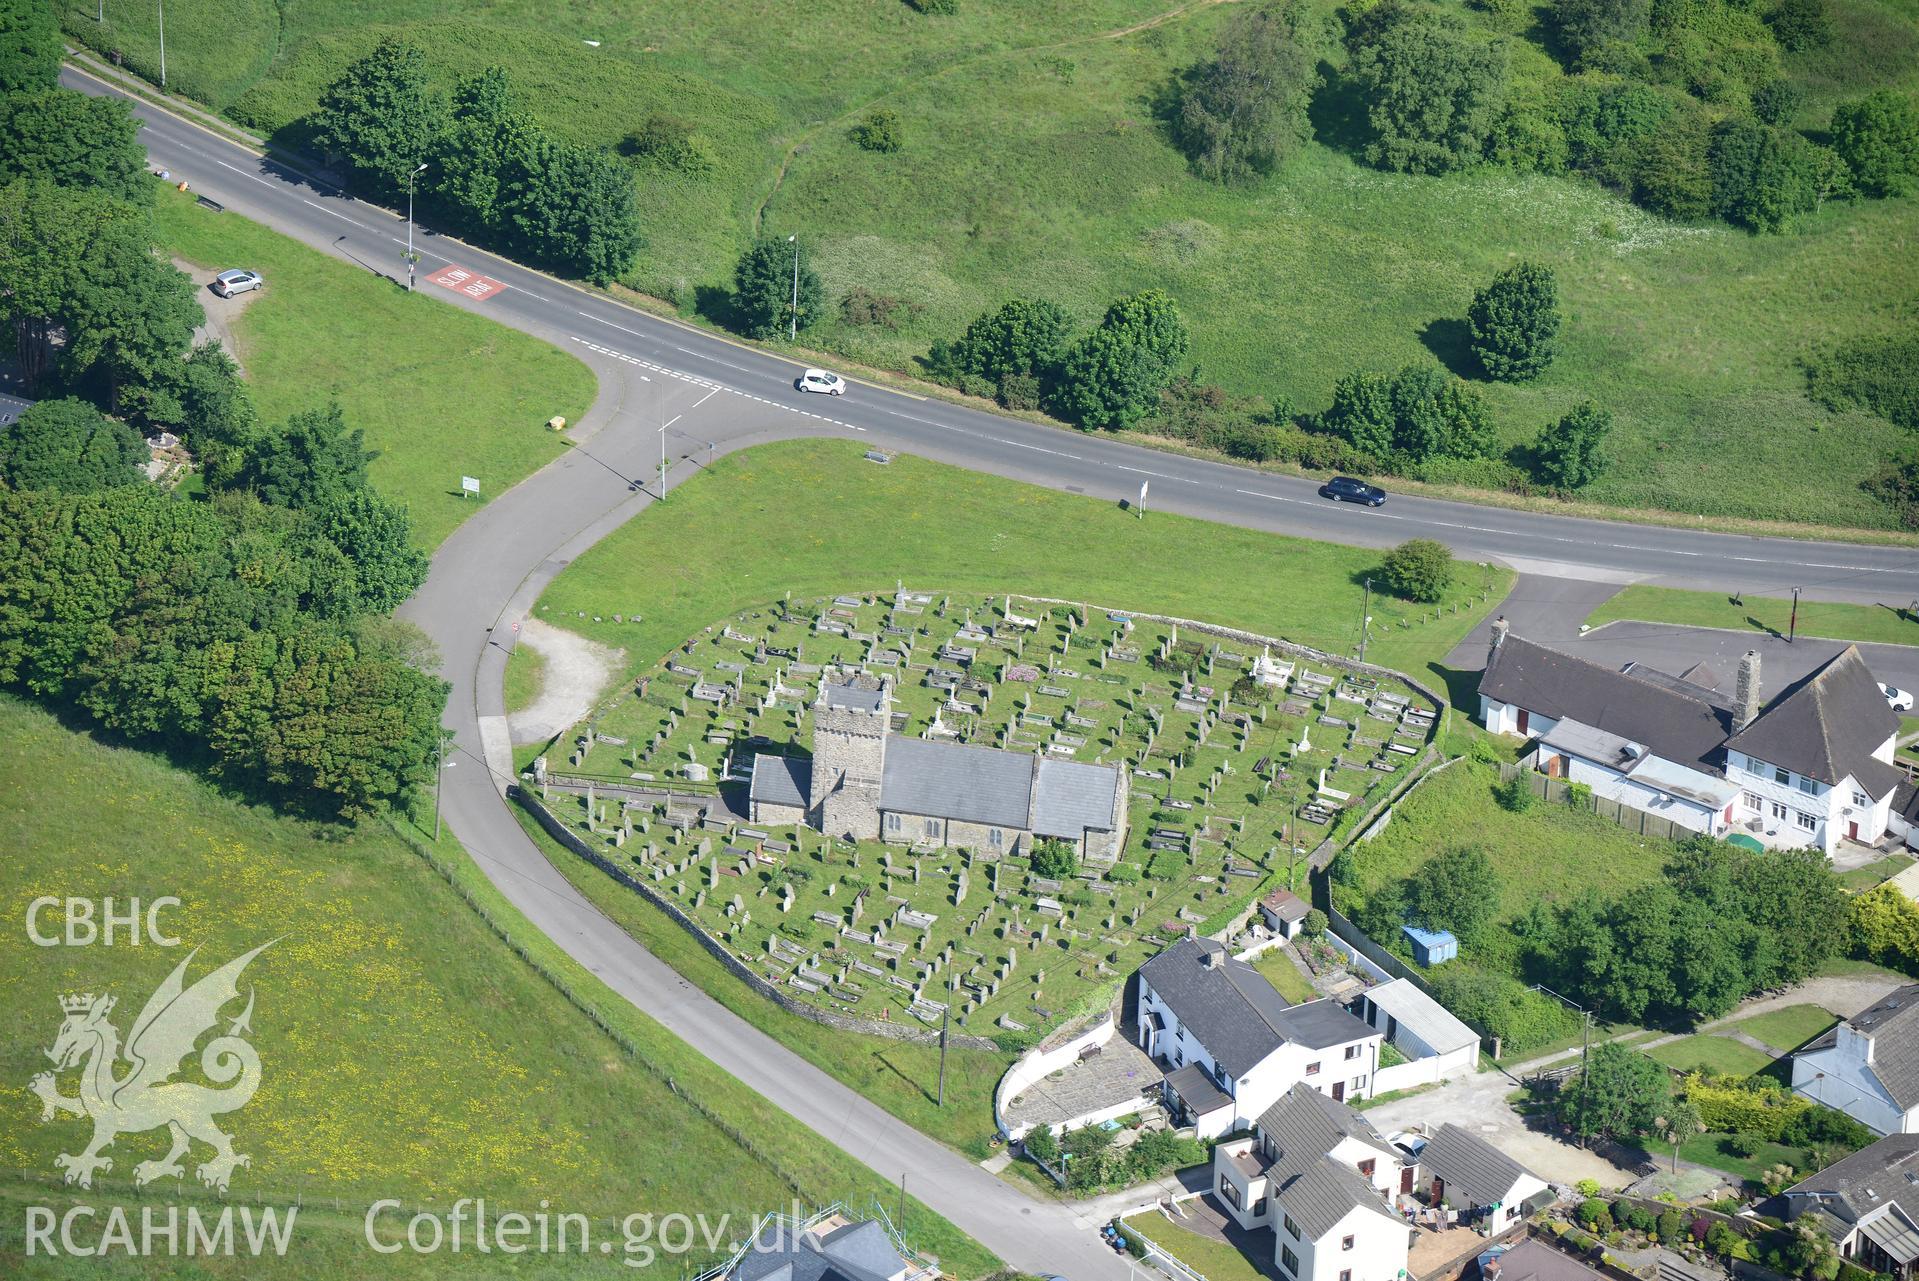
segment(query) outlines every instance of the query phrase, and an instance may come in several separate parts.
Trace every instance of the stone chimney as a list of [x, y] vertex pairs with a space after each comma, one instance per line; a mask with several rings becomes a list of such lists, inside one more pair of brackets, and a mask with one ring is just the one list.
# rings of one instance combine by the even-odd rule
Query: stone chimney
[[1204, 947], [1202, 965], [1206, 970], [1215, 970], [1221, 967], [1225, 952], [1223, 946], [1215, 944], [1211, 947]]
[[1492, 658], [1510, 633], [1510, 622], [1502, 615], [1492, 621], [1488, 659], [1489, 666]]
[[1756, 650], [1748, 650], [1739, 661], [1735, 686], [1734, 733], [1740, 731], [1756, 719], [1760, 709], [1760, 656]]

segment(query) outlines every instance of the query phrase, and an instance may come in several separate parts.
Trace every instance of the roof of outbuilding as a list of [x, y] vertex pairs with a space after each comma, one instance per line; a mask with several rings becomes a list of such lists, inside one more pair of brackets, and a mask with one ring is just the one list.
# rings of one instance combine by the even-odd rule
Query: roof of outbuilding
[[1420, 1153], [1419, 1161], [1445, 1182], [1447, 1188], [1463, 1192], [1475, 1205], [1488, 1206], [1506, 1199], [1518, 1181], [1529, 1173], [1522, 1165], [1478, 1136], [1448, 1121], [1438, 1128]]
[[1401, 977], [1367, 990], [1365, 997], [1393, 1018], [1400, 1027], [1431, 1048], [1435, 1054], [1444, 1054], [1478, 1042], [1478, 1034], [1408, 980]]
[[1080, 840], [1088, 828], [1107, 832], [1116, 829], [1118, 771], [1111, 766], [1038, 758], [1035, 765], [1032, 798], [1031, 830], [1040, 835]]
[[880, 803], [882, 810], [1026, 830], [1031, 816], [1035, 757], [995, 748], [894, 735], [887, 737]]
[[1668, 759], [1688, 764], [1714, 762], [1730, 728], [1729, 716], [1716, 706], [1711, 692], [1660, 673], [1657, 681], [1639, 673], [1618, 671], [1509, 634], [1493, 651], [1478, 688], [1483, 696], [1555, 719], [1570, 719], [1642, 745]]
[[1271, 892], [1261, 900], [1261, 905], [1285, 921], [1294, 922], [1303, 920], [1311, 910], [1310, 904], [1291, 891], [1281, 888]]
[[759, 752], [754, 758], [749, 800], [805, 808], [809, 801], [812, 764], [810, 760]]
[[1856, 646], [1851, 645], [1781, 693], [1747, 727], [1731, 737], [1728, 747], [1832, 786], [1851, 776], [1876, 797], [1883, 797], [1903, 779], [1898, 770], [1873, 756], [1873, 752], [1899, 731], [1900, 723]]
[[[1527, 1239], [1498, 1255], [1496, 1271], [1498, 1281], [1600, 1281], [1602, 1274], [1538, 1240]], [[1482, 1263], [1482, 1277], [1486, 1273]]]
[[1186, 1065], [1165, 1076], [1165, 1085], [1176, 1093], [1192, 1113], [1202, 1116], [1224, 1107], [1231, 1107], [1233, 1100], [1219, 1088], [1217, 1084], [1199, 1063], [1195, 1062]]

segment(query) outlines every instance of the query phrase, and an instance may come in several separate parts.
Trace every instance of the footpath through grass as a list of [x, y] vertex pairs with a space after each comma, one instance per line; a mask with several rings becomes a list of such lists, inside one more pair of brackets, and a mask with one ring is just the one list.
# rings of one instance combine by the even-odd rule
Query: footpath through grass
[[[1593, 627], [1620, 619], [1786, 635], [1791, 627], [1792, 600], [1746, 595], [1736, 605], [1728, 595], [1649, 586], [1631, 585], [1604, 602], [1585, 621]], [[1919, 645], [1919, 620], [1909, 611], [1910, 601], [1891, 601], [1873, 606], [1800, 600], [1797, 627], [1798, 635], [1847, 641]]]
[[[234, 1202], [308, 1203], [289, 1253], [223, 1273], [313, 1279], [374, 1271], [423, 1275], [486, 1268], [485, 1259], [380, 1260], [359, 1243], [360, 1218], [374, 1198], [396, 1197], [410, 1210], [484, 1195], [494, 1210], [580, 1212], [603, 1233], [634, 1212], [729, 1215], [737, 1234], [755, 1214], [802, 1202], [895, 1203], [891, 1186], [726, 1075], [601, 985], [519, 918], [448, 837], [435, 852], [444, 874], [393, 830], [309, 827], [239, 804], [144, 754], [104, 747], [28, 705], [0, 696], [0, 817], [10, 835], [0, 905], [15, 928], [0, 932], [0, 980], [17, 1015], [0, 1041], [0, 1076], [16, 1084], [0, 1102], [0, 1198], [53, 1205], [129, 1203], [133, 1165], [164, 1152], [162, 1136], [125, 1134], [111, 1151], [116, 1165], [90, 1193], [61, 1189], [53, 1156], [83, 1146], [88, 1127], [70, 1115], [44, 1127], [26, 1081], [49, 1066], [43, 1053], [61, 1026], [60, 994], [110, 991], [123, 1035], [148, 996], [193, 947], [192, 978], [269, 939], [244, 981], [256, 994], [251, 1035], [265, 1069], [256, 1097], [224, 1121], [252, 1165], [234, 1173]], [[23, 928], [29, 901], [40, 895], [182, 900], [161, 921], [186, 946], [34, 947]], [[993, 1258], [924, 1208], [909, 1202], [910, 1235], [964, 1278], [992, 1270]], [[544, 1262], [521, 1271], [634, 1275], [614, 1255]], [[708, 1254], [661, 1258], [640, 1275], [679, 1276], [713, 1261]], [[209, 1275], [201, 1259], [143, 1262], [141, 1275]], [[0, 1274], [27, 1275], [19, 1236], [0, 1237]], [[593, 1023], [542, 971], [559, 979], [638, 1053]], [[161, 1182], [145, 1198], [200, 1197], [190, 1169], [184, 1185]], [[508, 928], [532, 962], [515, 955], [471, 904]], [[33, 1261], [49, 1275], [78, 1274], [79, 1265]]]
[[[627, 652], [629, 675], [648, 666], [698, 632], [750, 606], [771, 601], [895, 589], [1027, 594], [1221, 623], [1349, 655], [1357, 646], [1364, 576], [1377, 574], [1382, 552], [1262, 533], [1159, 512], [1138, 518], [1114, 505], [903, 455], [886, 468], [865, 463], [859, 446], [841, 441], [807, 440], [766, 445], [723, 458], [571, 563], [535, 606], [541, 618]], [[1511, 585], [1510, 571], [1461, 563], [1458, 584], [1437, 611], [1374, 592], [1369, 659], [1443, 687], [1443, 659]]]
[[556, 413], [575, 421], [591, 404], [597, 387], [587, 366], [553, 346], [433, 297], [434, 285], [412, 295], [385, 278], [350, 266], [230, 212], [215, 213], [197, 205], [192, 197], [163, 187], [157, 197], [158, 233], [167, 251], [206, 269], [247, 268], [262, 271], [268, 286], [241, 311], [233, 326], [237, 352], [265, 424], [276, 425], [294, 412], [338, 401], [349, 426], [362, 429], [376, 457], [369, 470], [378, 489], [409, 507], [415, 543], [430, 550], [477, 506], [460, 494], [463, 474], [480, 478], [483, 496], [502, 492], [566, 448], [543, 424]]

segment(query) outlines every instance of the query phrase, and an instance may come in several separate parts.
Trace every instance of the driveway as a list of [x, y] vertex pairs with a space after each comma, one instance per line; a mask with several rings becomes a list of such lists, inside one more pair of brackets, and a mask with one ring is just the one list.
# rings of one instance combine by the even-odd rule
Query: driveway
[[1588, 1177], [1608, 1189], [1623, 1188], [1635, 1180], [1637, 1173], [1615, 1165], [1595, 1153], [1573, 1146], [1530, 1124], [1505, 1100], [1519, 1087], [1506, 1074], [1492, 1070], [1454, 1080], [1433, 1091], [1404, 1098], [1371, 1108], [1363, 1115], [1384, 1134], [1423, 1127], [1429, 1131], [1448, 1121], [1473, 1132], [1544, 1179], [1568, 1186]]

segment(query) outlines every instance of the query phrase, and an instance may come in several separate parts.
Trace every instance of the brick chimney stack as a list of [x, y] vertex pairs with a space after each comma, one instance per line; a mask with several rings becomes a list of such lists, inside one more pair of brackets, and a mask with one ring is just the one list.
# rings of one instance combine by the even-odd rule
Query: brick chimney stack
[[1489, 666], [1493, 656], [1505, 640], [1510, 631], [1510, 624], [1503, 614], [1492, 621], [1488, 659]]

